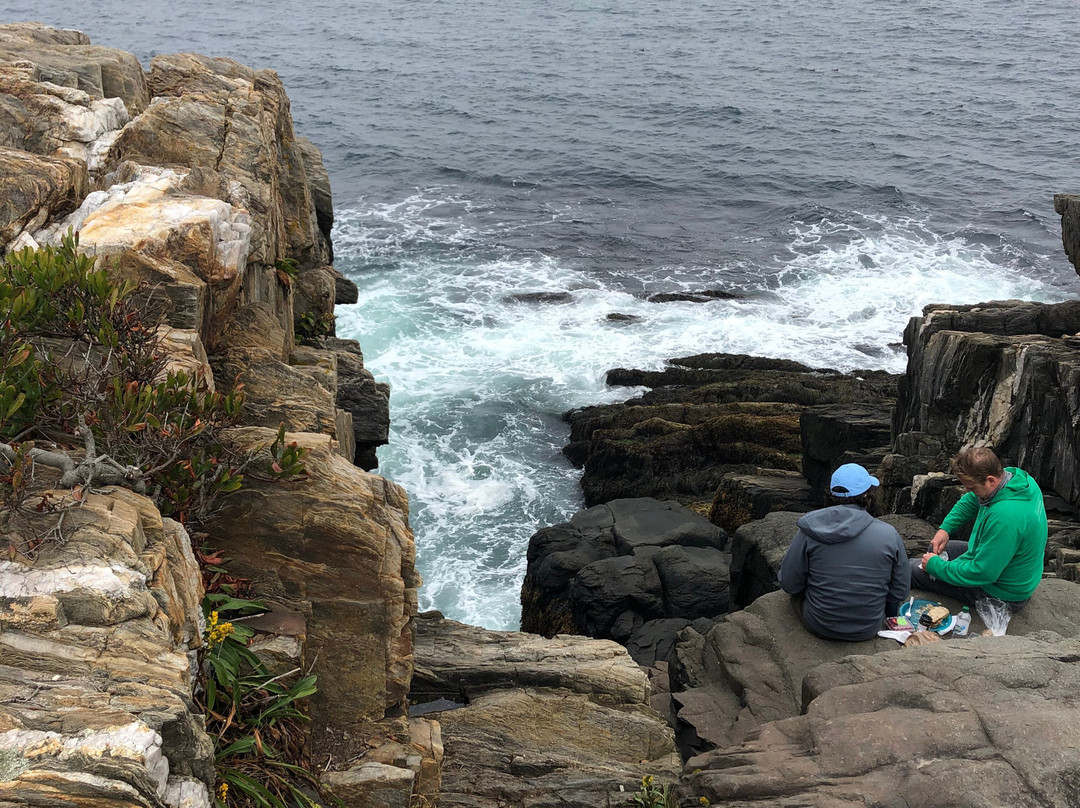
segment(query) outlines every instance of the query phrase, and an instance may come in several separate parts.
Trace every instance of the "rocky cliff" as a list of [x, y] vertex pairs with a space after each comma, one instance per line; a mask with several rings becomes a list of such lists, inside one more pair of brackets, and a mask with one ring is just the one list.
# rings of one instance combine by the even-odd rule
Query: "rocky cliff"
[[[185, 370], [201, 395], [241, 386], [245, 400], [238, 423], [220, 432], [221, 451], [245, 460], [243, 484], [201, 519], [195, 534], [160, 513], [153, 499], [114, 485], [61, 487], [55, 470], [36, 467], [18, 505], [0, 504], [0, 529], [8, 553], [0, 568], [0, 804], [197, 808], [243, 804], [215, 769], [215, 746], [200, 707], [208, 695], [197, 683], [215, 639], [204, 613], [203, 576], [241, 586], [266, 609], [241, 618], [253, 635], [248, 646], [283, 683], [312, 672], [319, 688], [303, 707], [308, 716], [302, 752], [337, 799], [354, 808], [403, 808], [439, 804], [474, 808], [621, 805], [647, 774], [675, 777], [679, 764], [672, 731], [650, 705], [649, 677], [616, 642], [489, 632], [426, 615], [417, 639], [417, 575], [406, 491], [370, 472], [388, 433], [388, 389], [365, 370], [361, 346], [333, 335], [334, 305], [357, 301], [357, 289], [332, 267], [330, 184], [317, 148], [294, 133], [287, 96], [277, 74], [222, 59], [184, 53], [155, 57], [145, 69], [130, 53], [93, 45], [82, 33], [18, 23], [0, 26], [0, 255], [61, 243], [69, 230], [115, 283], [131, 280], [146, 311], [163, 309], [161, 372]], [[30, 451], [72, 451], [72, 436], [42, 435]], [[299, 467], [282, 473], [275, 444], [303, 456]], [[0, 482], [11, 483], [8, 454], [0, 453]]]
[[[156, 57], [146, 71], [130, 53], [93, 45], [81, 33], [22, 24], [0, 26], [0, 243], [5, 251], [58, 243], [69, 228], [80, 233], [80, 249], [165, 309], [167, 367], [191, 370], [209, 388], [241, 382], [248, 397], [242, 423], [223, 437], [231, 451], [257, 458], [272, 442], [281, 423], [307, 455], [304, 473], [282, 481], [252, 468], [241, 491], [203, 523], [197, 546], [223, 549], [233, 558], [233, 574], [251, 579], [251, 595], [270, 600], [271, 614], [253, 622], [260, 650], [319, 676], [319, 693], [311, 706], [310, 743], [313, 760], [350, 781], [354, 796], [394, 769], [397, 793], [410, 800], [421, 762], [434, 756], [431, 739], [417, 751], [406, 714], [418, 579], [404, 490], [365, 471], [388, 432], [387, 387], [373, 382], [357, 343], [333, 338], [333, 306], [350, 298], [350, 285], [330, 266], [332, 207], [319, 151], [294, 133], [286, 94], [276, 74], [224, 59], [185, 54]], [[193, 704], [193, 669], [204, 634], [201, 574], [187, 532], [137, 493], [108, 486], [74, 496], [46, 471], [34, 474], [32, 492], [51, 506], [34, 510], [30, 502], [4, 515], [3, 539], [10, 551], [0, 566], [3, 665], [0, 669], [0, 802], [38, 805], [207, 806], [215, 785], [213, 745]]]

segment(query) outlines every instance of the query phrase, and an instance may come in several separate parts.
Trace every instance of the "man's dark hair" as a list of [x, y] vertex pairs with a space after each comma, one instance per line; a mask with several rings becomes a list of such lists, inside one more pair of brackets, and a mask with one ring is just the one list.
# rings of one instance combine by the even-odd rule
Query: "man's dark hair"
[[874, 504], [876, 497], [876, 485], [866, 491], [860, 494], [852, 496], [839, 496], [831, 492], [826, 492], [826, 504], [830, 506], [841, 505], [855, 505], [864, 509], [867, 509]]
[[985, 447], [970, 447], [960, 451], [952, 460], [951, 466], [954, 474], [968, 479], [980, 484], [990, 476], [1001, 477], [1004, 473], [1004, 469], [1001, 461], [992, 449]]

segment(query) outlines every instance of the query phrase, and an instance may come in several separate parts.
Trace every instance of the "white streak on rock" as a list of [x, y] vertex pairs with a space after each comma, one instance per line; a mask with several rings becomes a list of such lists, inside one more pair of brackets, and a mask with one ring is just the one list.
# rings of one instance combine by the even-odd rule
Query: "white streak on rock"
[[66, 736], [50, 731], [11, 729], [0, 734], [0, 749], [14, 751], [35, 766], [40, 765], [46, 760], [61, 762], [73, 759], [96, 759], [127, 760], [145, 769], [155, 785], [158, 798], [164, 798], [169, 774], [169, 762], [162, 752], [162, 737], [139, 720], [128, 724], [104, 730], [90, 730], [74, 736]]
[[72, 565], [51, 569], [33, 569], [16, 562], [0, 561], [0, 597], [21, 598], [66, 592], [81, 588], [102, 592], [118, 597], [130, 595], [134, 591], [145, 591], [147, 580], [145, 575], [122, 565]]

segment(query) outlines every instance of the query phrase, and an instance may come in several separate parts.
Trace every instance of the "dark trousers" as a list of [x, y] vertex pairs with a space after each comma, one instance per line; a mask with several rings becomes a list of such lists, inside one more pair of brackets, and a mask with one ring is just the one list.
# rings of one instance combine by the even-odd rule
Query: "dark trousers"
[[[911, 560], [911, 588], [937, 593], [954, 599], [973, 607], [980, 598], [995, 598], [980, 587], [968, 587], [954, 585], [931, 577], [926, 570], [918, 568], [921, 558]], [[949, 540], [946, 545], [945, 549], [950, 559], [955, 559], [967, 551], [968, 542]], [[1012, 612], [1017, 612], [1027, 603], [1026, 599], [1021, 601], [1009, 602]]]

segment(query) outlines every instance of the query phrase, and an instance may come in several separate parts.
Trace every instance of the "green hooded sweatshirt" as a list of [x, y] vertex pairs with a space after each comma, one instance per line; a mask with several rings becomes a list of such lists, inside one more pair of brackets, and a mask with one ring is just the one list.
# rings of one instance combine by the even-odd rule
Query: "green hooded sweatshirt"
[[1023, 601], [1031, 596], [1042, 577], [1045, 547], [1047, 540], [1047, 520], [1041, 491], [1035, 481], [1025, 472], [1017, 468], [1007, 468], [1014, 475], [991, 499], [989, 504], [981, 505], [974, 493], [968, 492], [956, 504], [942, 523], [940, 528], [949, 533], [974, 520], [974, 525], [967, 551], [958, 557], [947, 562], [937, 556], [929, 559], [926, 570], [929, 574], [940, 580], [957, 586], [980, 587], [991, 595], [1006, 601]]

